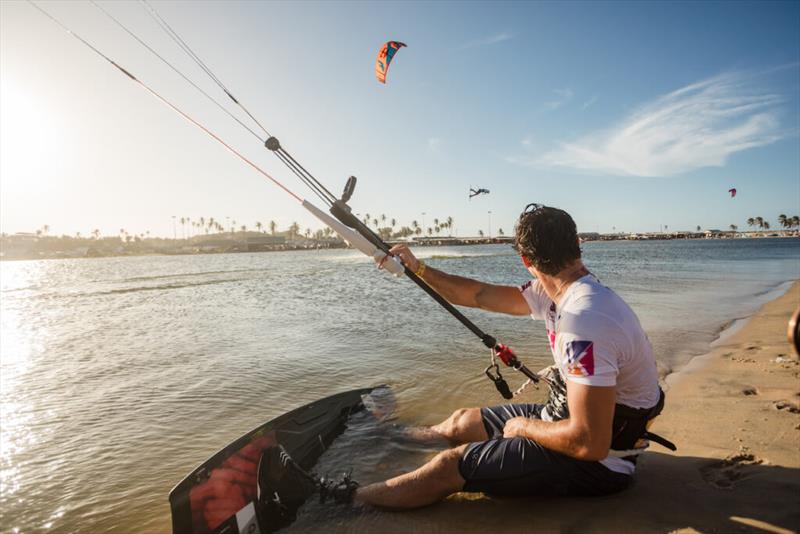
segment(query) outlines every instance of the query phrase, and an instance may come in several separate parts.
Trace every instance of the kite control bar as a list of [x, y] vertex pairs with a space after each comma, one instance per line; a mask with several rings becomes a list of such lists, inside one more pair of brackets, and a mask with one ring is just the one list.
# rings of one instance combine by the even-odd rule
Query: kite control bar
[[[335, 201], [330, 208], [330, 213], [345, 225], [355, 230], [385, 253], [389, 254], [390, 248], [374, 231], [353, 215], [351, 209], [346, 202], [353, 194], [357, 180], [355, 176], [350, 176], [347, 181], [342, 198]], [[406, 266], [404, 266], [404, 273], [416, 284], [477, 336], [481, 339], [486, 347], [494, 349], [497, 344], [495, 337], [485, 333], [431, 287]]]

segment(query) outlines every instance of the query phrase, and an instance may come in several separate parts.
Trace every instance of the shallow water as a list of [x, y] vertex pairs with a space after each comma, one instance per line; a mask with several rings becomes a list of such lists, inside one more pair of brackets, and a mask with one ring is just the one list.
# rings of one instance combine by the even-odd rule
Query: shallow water
[[[185, 474], [223, 446], [264, 421], [301, 404], [339, 391], [383, 383], [390, 383], [397, 397], [399, 422], [433, 424], [460, 406], [493, 403], [501, 400], [482, 372], [489, 356], [479, 341], [408, 281], [381, 274], [356, 252], [339, 250], [276, 253], [0, 262], [0, 406], [0, 529], [5, 532], [169, 532], [167, 493]], [[800, 279], [800, 240], [794, 239], [585, 243], [583, 250], [589, 268], [632, 305], [650, 335], [663, 373], [680, 366], [704, 351], [726, 323], [753, 312], [788, 280]], [[511, 248], [500, 245], [419, 249], [420, 256], [444, 270], [497, 283], [522, 283], [528, 276]], [[344, 437], [352, 465], [366, 482], [416, 466], [436, 449], [383, 438]], [[548, 365], [549, 356], [543, 328], [526, 318], [504, 317], [470, 309], [465, 313], [486, 331], [515, 347], [522, 360], [534, 369]], [[391, 515], [376, 513], [356, 523], [375, 530]], [[314, 525], [320, 511], [310, 510], [305, 525]], [[513, 375], [512, 387], [522, 382]]]

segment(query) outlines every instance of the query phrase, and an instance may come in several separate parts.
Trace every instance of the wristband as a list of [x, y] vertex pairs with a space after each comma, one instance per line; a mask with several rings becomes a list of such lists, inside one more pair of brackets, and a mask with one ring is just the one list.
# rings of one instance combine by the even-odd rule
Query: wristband
[[414, 274], [419, 278], [422, 278], [424, 274], [426, 269], [426, 265], [423, 260], [418, 260], [418, 267]]

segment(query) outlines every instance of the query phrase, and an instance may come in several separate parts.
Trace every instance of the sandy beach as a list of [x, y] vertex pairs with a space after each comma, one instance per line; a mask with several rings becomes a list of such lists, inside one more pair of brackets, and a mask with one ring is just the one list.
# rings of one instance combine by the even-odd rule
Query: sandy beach
[[485, 532], [496, 530], [511, 532], [651, 532], [678, 533], [753, 532], [788, 533], [800, 531], [800, 367], [786, 338], [787, 323], [800, 298], [800, 282], [796, 282], [785, 294], [765, 305], [740, 328], [719, 340], [707, 355], [698, 358], [681, 371], [667, 377], [667, 407], [652, 429], [676, 443], [679, 451], [673, 453], [655, 444], [640, 459], [635, 483], [622, 494], [601, 498], [497, 499], [476, 495], [459, 494], [438, 505], [418, 511], [394, 514], [389, 525], [385, 517], [344, 519], [340, 525], [344, 531], [378, 528], [384, 532]]

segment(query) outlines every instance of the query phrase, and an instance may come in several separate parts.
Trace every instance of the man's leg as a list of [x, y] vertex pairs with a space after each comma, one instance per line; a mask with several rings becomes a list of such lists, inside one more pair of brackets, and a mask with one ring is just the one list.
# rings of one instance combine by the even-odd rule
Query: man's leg
[[[509, 418], [519, 416], [537, 416], [542, 406], [520, 404], [499, 406], [485, 409], [473, 408], [457, 410], [443, 422], [430, 428], [409, 429], [409, 435], [418, 432], [416, 439], [445, 439], [454, 445], [461, 445], [442, 452], [418, 469], [382, 482], [359, 488], [354, 495], [355, 502], [387, 508], [401, 509], [426, 506], [464, 489], [466, 479], [461, 475], [460, 464], [468, 446], [473, 452], [468, 466], [474, 474], [475, 467], [482, 464], [480, 451], [483, 446], [494, 448], [488, 441], [492, 437], [502, 437], [504, 422]], [[502, 467], [504, 454], [491, 455], [494, 462]], [[524, 452], [519, 450], [514, 453], [524, 457]], [[516, 477], [521, 473], [515, 472], [507, 476]], [[503, 477], [503, 472], [496, 475]]]
[[403, 509], [420, 507], [435, 503], [453, 493], [461, 491], [466, 481], [459, 472], [459, 462], [467, 445], [463, 445], [442, 452], [421, 467], [413, 471], [379, 483], [375, 483], [358, 489], [354, 496], [354, 502], [366, 504], [391, 509]]
[[445, 440], [453, 446], [489, 439], [483, 420], [480, 408], [470, 408], [466, 409], [459, 409], [452, 413], [445, 421], [430, 427], [412, 427], [405, 429], [405, 434], [413, 439], [431, 441], [439, 439]]

